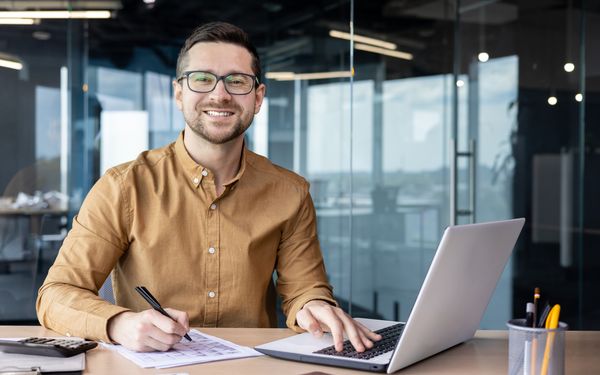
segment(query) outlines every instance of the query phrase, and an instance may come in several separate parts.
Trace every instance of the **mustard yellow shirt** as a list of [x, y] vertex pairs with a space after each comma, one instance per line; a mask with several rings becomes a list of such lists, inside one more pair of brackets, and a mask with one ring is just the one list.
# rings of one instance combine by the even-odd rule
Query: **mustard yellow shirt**
[[[37, 297], [37, 314], [42, 325], [60, 333], [108, 341], [107, 323], [110, 318], [125, 310], [142, 311], [150, 307], [134, 290], [134, 286], [145, 285], [162, 305], [188, 312], [192, 326], [211, 327], [276, 327], [275, 290], [281, 295], [288, 327], [298, 330], [294, 317], [306, 302], [317, 298], [335, 304], [325, 270], [317, 235], [315, 210], [310, 196], [308, 183], [301, 177], [244, 148], [238, 175], [226, 184], [225, 192], [217, 198], [213, 173], [195, 162], [185, 150], [182, 132], [176, 142], [165, 147], [140, 154], [136, 160], [110, 169], [92, 188], [82, 205]], [[98, 297], [98, 290], [111, 272], [116, 306]], [[278, 277], [273, 281], [273, 271]]]

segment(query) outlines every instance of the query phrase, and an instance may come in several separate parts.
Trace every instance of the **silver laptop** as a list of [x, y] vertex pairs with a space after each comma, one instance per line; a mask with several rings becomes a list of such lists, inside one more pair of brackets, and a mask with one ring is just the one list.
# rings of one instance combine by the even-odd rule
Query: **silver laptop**
[[382, 334], [385, 338], [376, 343], [375, 347], [363, 353], [355, 353], [349, 341], [345, 342], [344, 351], [339, 353], [333, 349], [333, 342], [330, 333], [316, 339], [308, 332], [257, 346], [258, 351], [277, 358], [381, 372], [391, 373], [472, 338], [475, 333], [501, 274], [509, 258], [526, 219], [520, 218], [511, 220], [448, 227], [444, 233], [414, 306], [406, 323], [358, 318], [367, 327]]

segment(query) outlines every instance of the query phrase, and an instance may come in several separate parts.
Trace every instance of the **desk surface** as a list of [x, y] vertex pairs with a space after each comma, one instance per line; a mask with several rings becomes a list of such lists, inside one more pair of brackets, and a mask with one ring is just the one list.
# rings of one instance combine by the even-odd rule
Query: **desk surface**
[[[262, 374], [274, 374], [301, 375], [320, 371], [323, 375], [344, 374], [361, 374], [359, 371], [287, 361], [266, 357], [250, 358], [180, 367], [162, 370], [152, 369], [143, 369], [116, 353], [104, 348], [96, 348], [87, 353], [85, 374], [170, 374], [177, 373], [198, 374]], [[400, 371], [401, 374], [459, 374], [463, 375], [474, 374], [506, 374], [508, 353], [507, 331], [478, 331], [474, 339]], [[567, 335], [566, 358], [566, 374], [600, 374], [600, 331], [569, 331]], [[241, 345], [253, 346], [295, 334], [288, 329], [261, 329], [207, 328], [200, 331], [226, 339]], [[0, 337], [49, 336], [56, 336], [54, 332], [35, 326], [5, 326], [0, 328]]]

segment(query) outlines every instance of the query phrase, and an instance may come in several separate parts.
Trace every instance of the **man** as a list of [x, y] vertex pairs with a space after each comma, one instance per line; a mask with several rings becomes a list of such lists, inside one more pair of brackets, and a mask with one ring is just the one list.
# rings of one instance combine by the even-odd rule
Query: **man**
[[[255, 48], [241, 29], [227, 23], [211, 23], [196, 29], [185, 43], [178, 58], [176, 79], [173, 83], [175, 100], [185, 119], [185, 129], [176, 142], [166, 147], [142, 153], [135, 161], [110, 169], [93, 187], [80, 210], [53, 266], [39, 292], [37, 306], [39, 320], [46, 327], [62, 333], [118, 343], [137, 351], [167, 350], [181, 338], [191, 326], [271, 327], [275, 325], [274, 288], [282, 297], [282, 307], [289, 327], [298, 331], [307, 330], [318, 336], [325, 330], [332, 332], [337, 350], [342, 350], [343, 333], [347, 335], [357, 350], [362, 351], [380, 337], [355, 321], [337, 307], [327, 280], [316, 231], [315, 213], [306, 180], [245, 149], [243, 136], [261, 106], [265, 93], [265, 85], [259, 82], [260, 62]], [[174, 319], [170, 319], [151, 309], [133, 289], [138, 285], [146, 285]], [[97, 292], [111, 271], [117, 306], [98, 298]], [[276, 288], [271, 280], [274, 269], [277, 273]]]

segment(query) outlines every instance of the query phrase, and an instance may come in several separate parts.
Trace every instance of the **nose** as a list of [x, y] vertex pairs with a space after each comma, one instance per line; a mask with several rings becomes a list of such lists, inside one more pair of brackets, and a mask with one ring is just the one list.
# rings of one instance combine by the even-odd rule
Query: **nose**
[[210, 92], [210, 96], [211, 100], [220, 101], [220, 102], [225, 101], [229, 101], [231, 98], [231, 94], [226, 90], [224, 80], [220, 79], [217, 83], [213, 91]]

